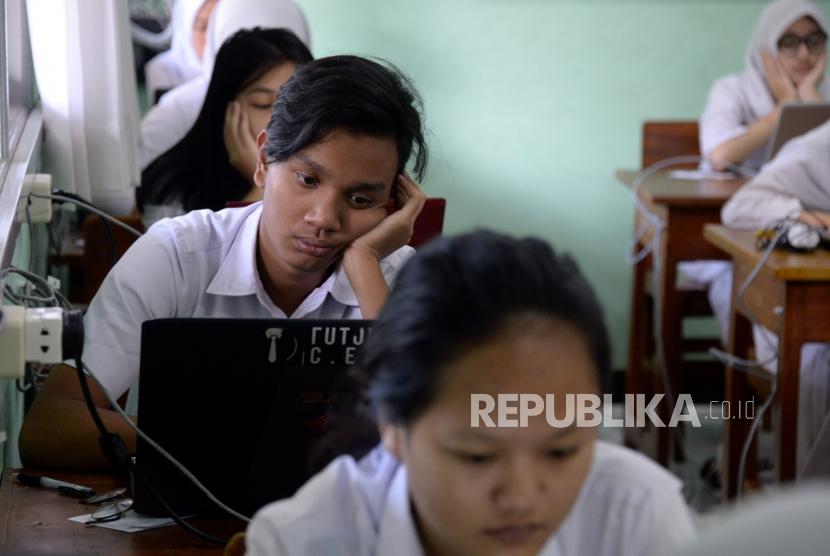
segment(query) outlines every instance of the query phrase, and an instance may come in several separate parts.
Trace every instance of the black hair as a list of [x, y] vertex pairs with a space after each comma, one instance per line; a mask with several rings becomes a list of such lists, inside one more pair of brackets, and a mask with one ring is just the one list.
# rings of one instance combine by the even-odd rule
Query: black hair
[[344, 129], [353, 134], [380, 137], [392, 136], [395, 140], [398, 154], [398, 173], [402, 172], [414, 152], [413, 172], [418, 180], [422, 179], [427, 162], [428, 152], [422, 121], [422, 100], [409, 79], [391, 64], [378, 62], [355, 56], [343, 55], [322, 58], [298, 68], [282, 88], [279, 97], [273, 106], [271, 121], [267, 127], [266, 158], [269, 163], [283, 162], [299, 151], [320, 141], [328, 134], [337, 129]]
[[312, 56], [307, 47], [290, 30], [256, 28], [237, 32], [225, 41], [217, 53], [211, 78], [201, 110], [193, 126], [180, 142], [154, 160], [142, 173], [141, 186], [137, 191], [137, 199], [140, 210], [146, 204], [167, 204], [178, 201], [186, 211], [205, 208], [216, 210], [224, 208], [227, 202], [242, 199], [251, 189], [250, 177], [242, 176], [230, 163], [223, 136], [226, 107], [247, 87], [273, 68], [289, 62], [299, 65], [312, 61]]
[[582, 335], [598, 374], [598, 385], [604, 386], [610, 369], [610, 346], [602, 309], [591, 287], [570, 256], [556, 253], [545, 241], [533, 238], [517, 239], [491, 231], [482, 230], [458, 236], [439, 238], [429, 243], [412, 258], [401, 271], [385, 307], [376, 321], [351, 376], [356, 394], [349, 408], [341, 408], [333, 415], [331, 437], [319, 447], [314, 463], [317, 467], [343, 452], [359, 457], [377, 443], [376, 418], [379, 411], [387, 422], [408, 426], [432, 403], [438, 391], [443, 367], [466, 350], [485, 342], [516, 317], [526, 314], [552, 318], [573, 326]]

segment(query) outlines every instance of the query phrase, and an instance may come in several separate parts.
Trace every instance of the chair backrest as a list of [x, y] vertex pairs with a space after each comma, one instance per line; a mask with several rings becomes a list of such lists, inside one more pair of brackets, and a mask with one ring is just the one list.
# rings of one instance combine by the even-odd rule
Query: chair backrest
[[[112, 266], [113, 260], [106, 225], [100, 217], [91, 214], [84, 221], [82, 226], [84, 239], [82, 298], [80, 302], [89, 302], [95, 294]], [[133, 234], [116, 225], [110, 225], [114, 243], [114, 254], [116, 262], [138, 238]], [[123, 222], [140, 231], [144, 231], [140, 217], [136, 216], [117, 218]]]
[[[677, 156], [700, 154], [698, 121], [647, 121], [643, 123], [642, 134], [642, 169], [664, 159]], [[678, 167], [696, 167], [697, 165], [693, 163], [685, 165], [678, 165]]]
[[421, 213], [416, 220], [412, 237], [409, 243], [410, 246], [417, 247], [431, 239], [442, 234], [446, 203], [445, 198], [427, 198], [425, 204]]

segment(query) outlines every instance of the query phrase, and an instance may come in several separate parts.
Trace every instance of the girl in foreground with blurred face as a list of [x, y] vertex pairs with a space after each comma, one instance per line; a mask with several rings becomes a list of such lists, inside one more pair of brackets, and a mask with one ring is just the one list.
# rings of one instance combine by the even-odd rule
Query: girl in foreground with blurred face
[[[247, 531], [248, 554], [437, 555], [638, 555], [667, 553], [694, 534], [677, 478], [636, 452], [598, 440], [595, 427], [552, 428], [543, 415], [529, 418], [527, 428], [471, 427], [472, 394], [554, 394], [597, 393], [610, 364], [609, 344], [600, 306], [586, 280], [569, 257], [555, 254], [545, 242], [533, 239], [518, 240], [484, 231], [430, 243], [405, 266], [364, 348], [357, 371], [364, 384], [364, 407], [371, 408], [378, 420], [381, 444], [359, 460], [341, 455], [290, 499], [269, 505], [259, 512]], [[564, 404], [558, 404], [555, 414], [564, 418]]]

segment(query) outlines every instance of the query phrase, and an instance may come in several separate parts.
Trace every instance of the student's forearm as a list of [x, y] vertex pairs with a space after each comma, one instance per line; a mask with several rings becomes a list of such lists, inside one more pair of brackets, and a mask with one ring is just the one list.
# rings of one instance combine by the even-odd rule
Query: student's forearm
[[[112, 465], [105, 458], [98, 442], [99, 434], [84, 401], [72, 399], [51, 400], [48, 406], [36, 400], [26, 417], [21, 433], [19, 446], [23, 463], [28, 467], [39, 468], [56, 468], [68, 470], [94, 470], [111, 469]], [[135, 453], [136, 437], [134, 430], [112, 409], [98, 408], [99, 415], [109, 431], [120, 435], [131, 454]]]
[[[24, 464], [28, 466], [86, 470], [110, 467], [101, 452], [98, 442], [99, 433], [95, 426], [84, 402], [77, 372], [73, 367], [61, 364], [53, 367], [24, 420], [20, 438], [20, 449]], [[106, 394], [96, 382], [90, 381], [89, 386], [93, 402], [99, 411], [105, 424], [110, 431], [121, 435], [132, 453], [135, 448], [135, 439], [132, 430], [110, 407]]]
[[359, 249], [349, 248], [344, 254], [342, 264], [357, 298], [364, 319], [376, 319], [380, 313], [389, 295], [389, 289], [381, 270], [379, 261], [370, 253]]
[[709, 155], [709, 161], [716, 170], [726, 170], [730, 164], [740, 164], [744, 161], [754, 152], [767, 142], [772, 133], [780, 112], [780, 108], [776, 107], [768, 113], [768, 114], [751, 124], [745, 133], [727, 141], [715, 148]]

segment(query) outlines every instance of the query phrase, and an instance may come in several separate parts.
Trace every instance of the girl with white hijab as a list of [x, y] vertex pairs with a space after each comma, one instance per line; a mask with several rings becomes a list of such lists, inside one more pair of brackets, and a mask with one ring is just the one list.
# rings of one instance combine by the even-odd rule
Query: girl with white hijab
[[750, 40], [746, 54], [746, 67], [741, 73], [729, 75], [716, 81], [711, 89], [706, 106], [700, 120], [700, 147], [706, 162], [716, 169], [721, 170], [734, 166], [744, 167], [748, 170], [758, 170], [764, 162], [765, 153], [780, 112], [780, 106], [787, 102], [813, 102], [830, 100], [830, 83], [826, 77], [826, 42], [828, 26], [824, 14], [814, 3], [807, 0], [777, 0], [767, 5], [761, 13]]
[[141, 124], [139, 163], [141, 170], [145, 169], [152, 161], [178, 143], [194, 124], [202, 106], [210, 79], [216, 54], [224, 41], [239, 30], [257, 28], [284, 28], [293, 32], [310, 49], [310, 33], [303, 11], [291, 0], [219, 0], [209, 22], [204, 50], [201, 63], [202, 75], [168, 92], [144, 117]]
[[171, 49], [157, 55], [147, 62], [144, 69], [149, 98], [154, 102], [157, 94], [174, 88], [202, 75], [202, 56], [205, 45], [210, 17], [217, 0], [177, 0], [173, 6], [172, 21], [173, 29]]

